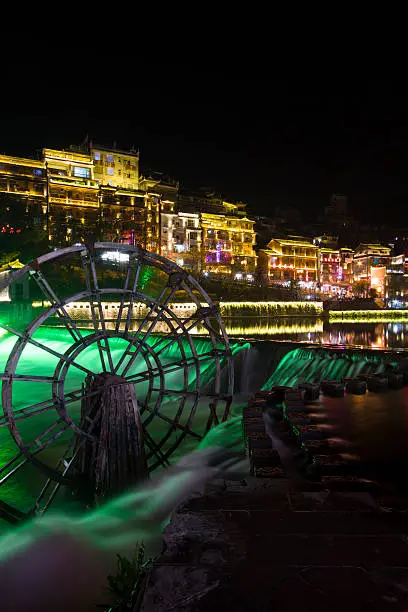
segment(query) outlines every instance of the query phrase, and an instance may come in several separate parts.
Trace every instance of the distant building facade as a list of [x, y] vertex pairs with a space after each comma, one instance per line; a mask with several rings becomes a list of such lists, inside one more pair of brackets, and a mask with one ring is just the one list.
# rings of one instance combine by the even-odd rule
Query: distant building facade
[[186, 213], [180, 212], [176, 213], [172, 209], [161, 213], [161, 254], [166, 257], [173, 260], [182, 267], [199, 271], [201, 270], [201, 259], [202, 231], [200, 225], [200, 217], [198, 213]]
[[[4, 155], [0, 156], [0, 196], [7, 202], [21, 200], [26, 212], [26, 229], [39, 228], [46, 234], [50, 247], [59, 248], [94, 240], [140, 245], [150, 251], [162, 254], [176, 261], [181, 266], [197, 271], [232, 278], [253, 280], [256, 264], [254, 221], [246, 217], [246, 204], [229, 202], [208, 189], [193, 193], [179, 190], [179, 183], [161, 173], [150, 171], [140, 175], [138, 150], [126, 151], [90, 143], [83, 147], [71, 147], [67, 150], [43, 149], [39, 160], [13, 157]], [[13, 211], [10, 212], [4, 231], [13, 232]]]
[[95, 239], [141, 245], [149, 251], [160, 252], [160, 224], [161, 198], [153, 193], [139, 190], [138, 154], [99, 147], [92, 147], [88, 153], [72, 150], [43, 149], [41, 161], [0, 156], [0, 194], [11, 198], [17, 197], [27, 203], [34, 223], [47, 232], [50, 246], [61, 247], [87, 241], [91, 235]]
[[232, 216], [220, 214], [200, 213], [202, 232], [203, 256], [203, 271], [207, 274], [214, 274], [220, 276], [234, 277], [238, 280], [252, 280], [256, 266], [256, 254], [254, 249], [256, 238], [254, 230], [255, 222], [246, 217]]
[[280, 284], [289, 282], [293, 280], [297, 280], [307, 285], [315, 285], [318, 281], [318, 265], [319, 251], [318, 247], [311, 242], [299, 237], [300, 238], [273, 238], [268, 244], [266, 249], [261, 249], [258, 254], [258, 264], [259, 270], [262, 275], [268, 282]]
[[367, 284], [367, 294], [370, 289], [374, 289], [379, 297], [385, 297], [387, 267], [390, 263], [391, 248], [377, 243], [362, 243], [355, 250], [353, 261], [353, 274], [354, 282], [362, 281]]

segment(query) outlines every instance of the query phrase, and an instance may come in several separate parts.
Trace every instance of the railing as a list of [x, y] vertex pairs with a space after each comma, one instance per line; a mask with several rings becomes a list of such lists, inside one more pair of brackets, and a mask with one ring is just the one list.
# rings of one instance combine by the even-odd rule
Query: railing
[[68, 206], [76, 206], [95, 207], [99, 206], [98, 200], [87, 200], [73, 199], [62, 197], [51, 196], [48, 200], [52, 203], [64, 204]]

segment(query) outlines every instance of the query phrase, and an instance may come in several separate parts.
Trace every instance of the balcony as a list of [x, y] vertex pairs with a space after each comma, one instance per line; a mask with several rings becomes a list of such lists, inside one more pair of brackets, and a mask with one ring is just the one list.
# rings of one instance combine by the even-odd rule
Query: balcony
[[62, 197], [50, 196], [49, 201], [53, 204], [58, 204], [68, 206], [96, 207], [100, 206], [99, 205], [98, 200], [71, 199], [66, 197]]

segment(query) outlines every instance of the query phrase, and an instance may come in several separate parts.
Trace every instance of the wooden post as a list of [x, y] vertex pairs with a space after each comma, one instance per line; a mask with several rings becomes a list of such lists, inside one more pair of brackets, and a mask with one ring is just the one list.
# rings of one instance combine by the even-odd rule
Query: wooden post
[[147, 465], [144, 451], [142, 425], [134, 386], [119, 376], [108, 373], [104, 373], [87, 379], [85, 392], [91, 392], [90, 396], [83, 399], [81, 409], [82, 428], [94, 437], [94, 442], [86, 441], [79, 452], [77, 468], [83, 477], [83, 492], [89, 500], [95, 502], [118, 494], [146, 479], [148, 475]]

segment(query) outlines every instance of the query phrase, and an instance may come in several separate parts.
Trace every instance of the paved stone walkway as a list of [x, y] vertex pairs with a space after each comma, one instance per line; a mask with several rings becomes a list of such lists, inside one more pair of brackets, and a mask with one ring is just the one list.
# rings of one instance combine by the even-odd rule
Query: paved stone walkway
[[165, 550], [153, 568], [145, 596], [143, 610], [217, 611], [311, 611], [315, 612], [360, 611], [408, 611], [408, 513], [399, 511], [383, 511], [368, 493], [288, 493], [287, 481], [250, 481], [248, 488], [231, 485], [223, 492], [214, 492], [191, 499], [179, 509], [165, 533]]

